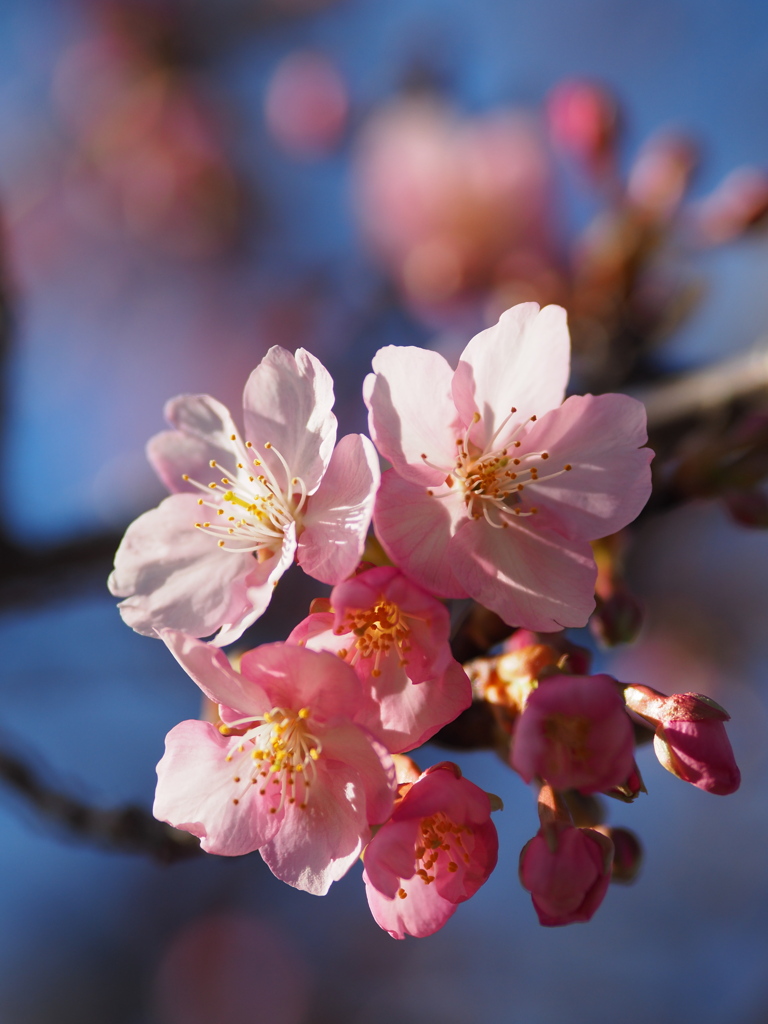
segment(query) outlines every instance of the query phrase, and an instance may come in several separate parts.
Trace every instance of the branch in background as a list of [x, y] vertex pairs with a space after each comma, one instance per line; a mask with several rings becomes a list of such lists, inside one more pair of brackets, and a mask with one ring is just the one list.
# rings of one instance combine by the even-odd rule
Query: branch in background
[[79, 839], [116, 852], [143, 854], [163, 863], [170, 863], [196, 856], [202, 853], [196, 838], [158, 821], [142, 808], [130, 805], [115, 809], [94, 808], [76, 798], [47, 786], [38, 775], [13, 754], [0, 749], [0, 780], [48, 820], [64, 828]]
[[649, 430], [667, 428], [678, 422], [710, 413], [739, 399], [745, 399], [768, 387], [768, 338], [762, 338], [749, 352], [682, 376], [678, 379], [631, 392], [637, 398], [643, 402], [647, 410]]

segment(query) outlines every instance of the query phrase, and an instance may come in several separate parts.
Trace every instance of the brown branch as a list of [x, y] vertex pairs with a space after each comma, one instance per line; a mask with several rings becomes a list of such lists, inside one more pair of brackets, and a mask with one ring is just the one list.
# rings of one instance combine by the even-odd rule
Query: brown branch
[[79, 799], [49, 786], [18, 757], [0, 749], [0, 780], [45, 818], [83, 841], [118, 852], [143, 854], [164, 863], [171, 863], [199, 855], [201, 851], [197, 839], [153, 818], [145, 809], [132, 805], [109, 809], [92, 807]]

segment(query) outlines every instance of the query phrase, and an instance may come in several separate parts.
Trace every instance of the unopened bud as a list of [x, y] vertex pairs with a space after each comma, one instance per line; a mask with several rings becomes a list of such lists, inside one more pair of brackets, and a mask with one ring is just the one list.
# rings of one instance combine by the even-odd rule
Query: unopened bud
[[724, 497], [725, 504], [732, 519], [740, 525], [752, 528], [764, 529], [768, 528], [768, 497], [764, 492], [756, 490], [737, 490], [726, 493]]
[[722, 707], [710, 698], [695, 693], [675, 694], [668, 697], [648, 687], [634, 685], [625, 687], [624, 691], [627, 707], [655, 726], [654, 750], [662, 766], [678, 777], [708, 792], [720, 795], [727, 795], [736, 791], [740, 784], [740, 774], [723, 723], [730, 718]]
[[714, 191], [699, 204], [695, 211], [695, 228], [703, 241], [712, 245], [722, 244], [765, 222], [768, 212], [768, 175], [763, 170], [752, 167], [742, 167], [731, 172]]
[[610, 881], [623, 884], [629, 884], [633, 882], [639, 873], [643, 857], [643, 850], [639, 840], [635, 834], [626, 828], [618, 828], [602, 825], [597, 830], [612, 841], [614, 849], [614, 854]]
[[554, 87], [547, 100], [546, 111], [552, 140], [558, 148], [581, 162], [590, 173], [599, 173], [605, 170], [614, 155], [618, 135], [619, 121], [619, 109], [615, 99], [608, 91], [597, 84], [581, 80], [566, 80]]
[[698, 148], [691, 140], [677, 134], [663, 134], [650, 139], [643, 148], [630, 173], [627, 185], [628, 196], [634, 206], [657, 219], [666, 219], [677, 210], [688, 188], [698, 161]]
[[641, 605], [625, 586], [621, 585], [616, 587], [608, 598], [604, 599], [598, 597], [596, 609], [589, 621], [590, 630], [597, 640], [605, 647], [631, 643], [635, 641], [642, 627], [643, 621], [643, 611]]

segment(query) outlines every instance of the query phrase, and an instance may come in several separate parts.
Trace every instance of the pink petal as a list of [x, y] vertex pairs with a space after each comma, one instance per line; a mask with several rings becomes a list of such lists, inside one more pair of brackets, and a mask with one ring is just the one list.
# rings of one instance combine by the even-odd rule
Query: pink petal
[[201, 838], [201, 846], [208, 852], [228, 856], [235, 856], [252, 852], [272, 837], [281, 824], [281, 814], [269, 814], [269, 805], [257, 792], [258, 787], [241, 782], [235, 783], [236, 769], [225, 758], [233, 740], [223, 737], [212, 724], [198, 721], [185, 721], [173, 728], [166, 738], [166, 753], [158, 765], [158, 783], [153, 811], [155, 817]]
[[[440, 484], [456, 460], [456, 440], [464, 435], [465, 426], [459, 418], [451, 395], [452, 370], [444, 358], [436, 352], [414, 347], [387, 346], [378, 351], [373, 360], [374, 373], [365, 378], [363, 394], [369, 413], [369, 431], [379, 451], [403, 477], [416, 483]], [[430, 463], [442, 469], [431, 469], [423, 463], [422, 454], [426, 454]]]
[[322, 740], [323, 747], [321, 756], [323, 763], [338, 762], [354, 769], [358, 774], [366, 802], [367, 823], [379, 825], [391, 816], [397, 783], [394, 763], [387, 749], [371, 734], [356, 725], [344, 723], [336, 726], [325, 733]]
[[641, 447], [647, 440], [645, 407], [639, 401], [622, 394], [572, 396], [561, 406], [540, 419], [529, 431], [517, 455], [530, 451], [547, 451], [550, 457], [545, 462], [537, 461], [540, 476], [560, 471], [566, 463], [573, 467], [555, 479], [526, 487], [538, 508], [537, 523], [570, 537], [591, 540], [612, 534], [632, 521], [646, 504], [651, 491], [650, 463], [654, 454], [650, 449]]
[[272, 840], [261, 848], [262, 857], [276, 877], [299, 889], [318, 895], [324, 895], [332, 883], [342, 877], [355, 862], [370, 834], [367, 818], [365, 794], [358, 772], [348, 766], [335, 761], [330, 768], [322, 768], [320, 760], [318, 775], [305, 808], [301, 809], [297, 804], [287, 806], [282, 827]]
[[418, 819], [408, 819], [401, 821], [391, 821], [379, 830], [365, 849], [364, 858], [366, 880], [381, 893], [390, 898], [395, 898], [402, 879], [409, 879], [414, 875], [416, 868], [415, 850], [420, 837], [420, 825]]
[[263, 688], [271, 706], [298, 710], [303, 707], [309, 708], [312, 717], [317, 716], [329, 722], [339, 717], [348, 720], [363, 712], [373, 713], [372, 698], [364, 692], [360, 681], [352, 669], [337, 656], [326, 652], [317, 652], [291, 644], [274, 643], [262, 645], [243, 654], [240, 665], [240, 672]]
[[201, 517], [197, 500], [192, 494], [175, 494], [166, 499], [156, 508], [142, 515], [129, 526], [115, 556], [115, 567], [108, 582], [111, 593], [125, 599], [118, 605], [124, 621], [135, 630], [146, 635], [155, 635], [155, 629], [165, 627], [183, 630], [197, 637], [213, 634], [225, 621], [237, 621], [252, 610], [246, 591], [249, 574], [258, 566], [250, 553], [222, 552], [213, 539], [193, 525]]
[[257, 684], [235, 671], [225, 654], [219, 649], [176, 630], [164, 629], [158, 633], [179, 664], [210, 700], [240, 712], [240, 718], [244, 714], [260, 715], [272, 707], [265, 692]]
[[285, 491], [291, 490], [282, 465], [274, 454], [262, 446], [268, 441], [282, 455], [290, 468], [291, 475], [302, 478], [309, 494], [314, 492], [331, 457], [336, 437], [336, 418], [332, 412], [334, 398], [332, 378], [321, 362], [302, 348], [297, 349], [295, 356], [279, 346], [273, 346], [250, 375], [244, 390], [244, 415], [247, 440], [252, 442], [259, 457], [266, 462], [278, 481], [285, 484]]
[[544, 632], [585, 625], [594, 607], [594, 589], [596, 570], [591, 548], [587, 542], [567, 539], [524, 522], [512, 522], [507, 530], [494, 529], [482, 519], [463, 526], [452, 541], [448, 555], [457, 577], [461, 579], [470, 596], [498, 614], [509, 624]]
[[246, 600], [249, 608], [231, 621], [223, 623], [220, 631], [212, 641], [218, 646], [226, 646], [240, 638], [245, 629], [260, 617], [269, 605], [276, 584], [293, 562], [296, 549], [295, 532], [295, 524], [290, 524], [284, 535], [282, 547], [269, 558], [260, 563], [253, 559], [253, 567], [246, 580]]
[[518, 304], [503, 313], [498, 323], [475, 336], [464, 350], [453, 381], [453, 399], [465, 423], [470, 423], [474, 412], [480, 412], [481, 420], [472, 431], [472, 440], [481, 448], [486, 448], [513, 406], [518, 410], [514, 422], [523, 422], [532, 415], [540, 416], [562, 403], [569, 374], [570, 358], [570, 343], [565, 310], [558, 306], [548, 306], [541, 310], [535, 302]]
[[389, 557], [412, 579], [431, 593], [443, 597], [467, 597], [468, 593], [453, 571], [452, 561], [447, 555], [447, 546], [458, 524], [466, 521], [465, 505], [458, 494], [442, 499], [428, 495], [426, 486], [403, 479], [393, 469], [383, 473], [374, 511], [374, 523], [377, 535]]
[[147, 446], [148, 459], [160, 478], [172, 492], [191, 490], [192, 486], [180, 478], [186, 474], [204, 485], [212, 480], [210, 460], [214, 460], [231, 469], [234, 461], [231, 436], [238, 431], [227, 407], [208, 395], [181, 395], [167, 402], [164, 410], [166, 418], [175, 430], [162, 432], [151, 438]]
[[297, 559], [304, 571], [314, 578], [327, 583], [338, 583], [355, 570], [362, 555], [380, 476], [378, 458], [370, 440], [362, 435], [352, 434], [342, 438], [333, 453], [326, 473], [316, 493], [310, 498], [303, 519], [304, 529], [299, 538]]
[[427, 885], [417, 877], [404, 882], [403, 887], [407, 894], [405, 898], [396, 897], [391, 899], [376, 890], [370, 883], [364, 873], [363, 877], [366, 884], [366, 892], [371, 912], [378, 925], [396, 939], [404, 939], [406, 934], [419, 938], [431, 935], [438, 931], [456, 911], [458, 904], [452, 903], [442, 898], [433, 884]]
[[374, 696], [380, 708], [381, 728], [387, 746], [394, 753], [409, 751], [424, 743], [471, 704], [472, 699], [471, 684], [461, 665], [453, 661], [440, 676], [417, 684], [409, 680], [402, 669], [370, 679]]

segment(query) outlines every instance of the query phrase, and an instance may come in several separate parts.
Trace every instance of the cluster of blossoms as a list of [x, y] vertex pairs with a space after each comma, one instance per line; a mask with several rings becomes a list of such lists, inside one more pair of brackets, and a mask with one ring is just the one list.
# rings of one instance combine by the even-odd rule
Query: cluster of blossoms
[[[173, 494], [130, 526], [117, 553], [110, 585], [126, 622], [140, 633], [159, 637], [217, 710], [214, 721], [184, 721], [170, 732], [158, 771], [155, 816], [198, 837], [207, 852], [234, 856], [258, 850], [276, 877], [311, 893], [324, 894], [362, 855], [367, 896], [375, 921], [396, 938], [431, 935], [487, 880], [497, 861], [498, 839], [490, 814], [501, 802], [463, 777], [457, 765], [445, 761], [421, 772], [406, 755], [480, 701], [493, 710], [496, 746], [509, 765], [538, 790], [541, 829], [522, 851], [519, 873], [543, 925], [589, 920], [612, 878], [632, 876], [638, 847], [630, 832], [604, 827], [594, 812], [598, 792], [632, 800], [644, 788], [634, 761], [636, 735], [651, 730], [663, 766], [708, 792], [731, 793], [740, 782], [717, 704], [691, 693], [666, 697], [642, 686], [624, 686], [606, 675], [589, 675], [584, 653], [549, 633], [585, 624], [593, 611], [597, 571], [590, 542], [617, 532], [638, 515], [651, 490], [643, 405], [621, 394], [564, 398], [571, 348], [563, 309], [525, 303], [469, 342], [454, 373], [441, 355], [415, 347], [388, 347], [378, 352], [364, 387], [372, 439], [348, 434], [337, 443], [331, 377], [308, 352], [271, 348], [245, 385], [243, 433], [220, 403], [207, 396], [179, 396], [165, 409], [172, 428], [149, 442], [149, 459]], [[294, 560], [311, 576], [333, 587], [284, 640], [247, 651], [234, 663], [222, 651], [265, 611], [275, 585]], [[448, 598], [472, 599], [517, 630], [500, 653], [462, 666], [451, 653]], [[379, 543], [366, 545], [371, 520]], [[380, 478], [378, 454], [392, 465]]]

